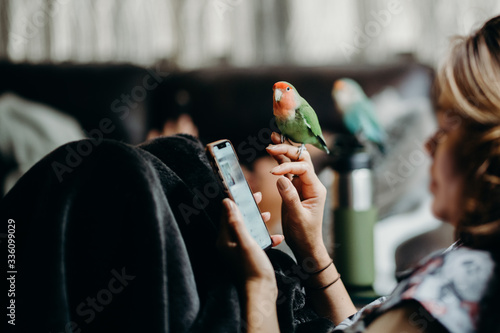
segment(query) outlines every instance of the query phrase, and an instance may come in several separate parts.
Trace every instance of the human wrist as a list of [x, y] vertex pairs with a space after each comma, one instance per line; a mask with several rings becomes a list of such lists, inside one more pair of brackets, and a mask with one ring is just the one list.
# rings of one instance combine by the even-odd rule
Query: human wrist
[[246, 332], [279, 332], [279, 327], [277, 315], [276, 301], [278, 292], [276, 284], [272, 285], [267, 281], [251, 281], [246, 284], [246, 296], [244, 300], [244, 306], [245, 318], [243, 323]]
[[248, 324], [248, 325], [255, 324], [254, 321], [260, 322], [264, 322], [277, 316], [276, 311], [276, 303], [278, 292], [277, 285], [261, 279], [249, 281], [245, 285], [245, 294], [244, 303]]
[[277, 298], [278, 290], [277, 285], [275, 279], [261, 278], [251, 279], [246, 281], [244, 286], [245, 290], [245, 295], [248, 300], [256, 300], [260, 299], [262, 300], [266, 299], [275, 302]]
[[305, 288], [309, 291], [320, 291], [325, 289], [333, 285], [340, 280], [341, 276], [332, 261], [330, 261], [330, 264], [321, 269], [317, 272], [311, 273], [309, 277], [305, 283]]
[[316, 244], [313, 246], [309, 247], [299, 250], [298, 249], [293, 251], [298, 264], [302, 266], [315, 267], [312, 271], [319, 269], [329, 264], [332, 260], [325, 246], [321, 240], [320, 244]]

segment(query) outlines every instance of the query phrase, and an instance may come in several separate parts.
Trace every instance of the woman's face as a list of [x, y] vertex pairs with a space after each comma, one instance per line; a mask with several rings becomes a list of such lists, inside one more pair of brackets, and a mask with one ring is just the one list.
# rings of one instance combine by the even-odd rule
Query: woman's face
[[451, 224], [456, 225], [461, 214], [464, 181], [464, 177], [459, 170], [459, 162], [460, 141], [463, 134], [461, 130], [461, 118], [457, 115], [451, 115], [445, 112], [438, 112], [438, 129], [434, 135], [426, 142], [425, 147], [432, 159], [432, 163], [430, 171], [431, 177], [430, 191], [434, 196], [432, 207], [433, 214], [438, 218]]

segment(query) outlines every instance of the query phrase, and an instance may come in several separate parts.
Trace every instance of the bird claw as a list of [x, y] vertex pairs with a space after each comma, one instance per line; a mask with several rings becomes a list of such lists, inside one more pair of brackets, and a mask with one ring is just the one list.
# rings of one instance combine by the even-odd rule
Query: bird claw
[[[299, 146], [298, 149], [298, 155], [297, 160], [299, 160], [302, 153], [302, 152], [307, 150], [305, 144], [301, 144], [300, 148]], [[284, 143], [286, 139], [292, 146], [294, 145], [290, 139], [286, 137], [282, 134], [280, 134], [281, 143]]]
[[300, 148], [299, 146], [298, 149], [298, 155], [297, 160], [299, 160], [302, 153], [302, 152], [307, 150], [306, 146], [304, 145], [306, 144], [301, 144]]

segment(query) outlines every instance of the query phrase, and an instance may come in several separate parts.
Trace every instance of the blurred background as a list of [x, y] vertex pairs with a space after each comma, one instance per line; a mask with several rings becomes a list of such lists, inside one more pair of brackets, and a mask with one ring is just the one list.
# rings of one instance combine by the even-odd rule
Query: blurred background
[[[493, 0], [319, 0], [311, 1], [287, 0], [0, 0], [0, 183], [4, 195], [26, 171], [47, 153], [66, 142], [90, 136], [98, 144], [103, 137], [136, 145], [157, 136], [184, 132], [197, 136], [205, 143], [223, 138], [233, 141], [252, 188], [264, 192], [263, 210], [272, 212], [271, 232], [280, 232], [280, 203], [270, 170], [274, 162], [265, 157], [265, 147], [270, 141], [269, 135], [274, 128], [271, 99], [273, 83], [280, 80], [291, 81], [316, 111], [327, 140], [331, 145], [335, 136], [346, 131], [331, 93], [333, 82], [340, 77], [351, 77], [360, 83], [374, 105], [380, 122], [388, 135], [387, 155], [374, 155], [374, 204], [379, 211], [375, 232], [376, 291], [381, 294], [390, 292], [395, 283], [394, 272], [403, 270], [429, 252], [448, 245], [453, 241], [452, 229], [433, 218], [429, 211], [428, 172], [430, 162], [421, 145], [436, 127], [430, 98], [433, 77], [448, 48], [451, 37], [470, 33], [491, 17], [500, 14], [500, 2]], [[325, 156], [311, 147], [316, 169], [326, 187], [331, 189], [335, 177]], [[324, 238], [331, 252], [335, 252], [331, 211], [334, 192], [329, 190], [329, 203], [325, 211]]]
[[[233, 66], [292, 65], [312, 66], [357, 63], [377, 63], [393, 61], [402, 55], [410, 55], [427, 64], [436, 64], [441, 57], [451, 35], [468, 33], [481, 22], [500, 10], [500, 2], [493, 0], [443, 0], [437, 1], [385, 0], [318, 0], [305, 3], [299, 0], [260, 0], [254, 1], [232, 0], [96, 0], [81, 1], [62, 0], [2, 0], [0, 6], [0, 57], [16, 62], [132, 63], [147, 67], [160, 61], [182, 69], [190, 69], [221, 65]], [[372, 40], [356, 45], [355, 39], [365, 28]], [[388, 10], [394, 6], [390, 17], [379, 17], [380, 12]], [[378, 28], [370, 21], [384, 21]]]

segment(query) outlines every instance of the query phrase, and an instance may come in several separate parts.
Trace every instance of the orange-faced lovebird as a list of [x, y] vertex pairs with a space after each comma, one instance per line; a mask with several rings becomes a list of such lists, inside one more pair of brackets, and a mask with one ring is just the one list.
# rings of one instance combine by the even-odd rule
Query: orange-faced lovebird
[[343, 78], [335, 81], [332, 91], [332, 96], [342, 115], [343, 121], [348, 130], [361, 142], [368, 140], [376, 145], [383, 154], [385, 150], [384, 143], [386, 138], [386, 134], [376, 117], [375, 109], [371, 101], [365, 94], [360, 85], [354, 80], [347, 78]]
[[278, 127], [281, 132], [281, 141], [283, 142], [285, 138], [301, 144], [298, 154], [298, 159], [305, 148], [305, 144], [311, 144], [316, 147], [323, 150], [328, 154], [330, 153], [322, 133], [316, 113], [306, 100], [300, 96], [297, 90], [289, 82], [281, 81], [274, 84], [273, 89], [273, 111], [276, 121]]

